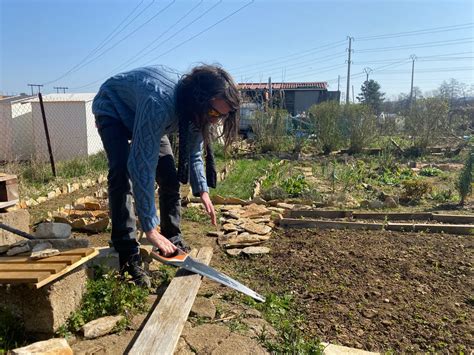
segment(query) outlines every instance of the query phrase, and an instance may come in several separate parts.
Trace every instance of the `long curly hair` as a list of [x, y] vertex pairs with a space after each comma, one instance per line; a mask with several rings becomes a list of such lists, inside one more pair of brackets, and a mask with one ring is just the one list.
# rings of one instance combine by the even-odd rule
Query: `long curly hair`
[[180, 125], [186, 122], [192, 122], [194, 126], [201, 130], [204, 140], [207, 145], [210, 141], [210, 122], [207, 113], [211, 106], [211, 100], [217, 98], [225, 100], [232, 109], [224, 120], [222, 134], [226, 149], [235, 140], [238, 134], [240, 98], [237, 86], [230, 75], [218, 65], [205, 65], [205, 64], [193, 68], [190, 73], [184, 75], [179, 82], [176, 94], [176, 111], [180, 121]]

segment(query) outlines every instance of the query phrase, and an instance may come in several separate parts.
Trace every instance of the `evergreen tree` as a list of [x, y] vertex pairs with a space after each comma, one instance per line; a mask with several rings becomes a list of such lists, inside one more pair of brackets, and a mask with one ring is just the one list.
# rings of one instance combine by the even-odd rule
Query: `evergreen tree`
[[384, 97], [385, 93], [380, 92], [380, 85], [376, 81], [372, 80], [365, 81], [361, 88], [361, 93], [357, 96], [357, 100], [362, 103], [372, 108], [374, 112], [378, 115], [381, 111], [382, 102], [384, 101]]
[[460, 195], [461, 199], [460, 201], [460, 205], [464, 205], [467, 196], [471, 194], [472, 188], [472, 173], [473, 161], [474, 159], [472, 150], [471, 150], [466, 160], [463, 168], [460, 173], [457, 185], [458, 191]]

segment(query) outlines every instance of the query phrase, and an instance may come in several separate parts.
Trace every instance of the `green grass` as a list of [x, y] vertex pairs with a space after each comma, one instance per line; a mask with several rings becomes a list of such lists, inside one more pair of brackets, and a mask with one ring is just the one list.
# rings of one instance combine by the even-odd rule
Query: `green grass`
[[266, 169], [268, 169], [271, 161], [266, 159], [254, 160], [242, 159], [244, 160], [237, 160], [230, 173], [225, 179], [225, 180], [218, 183], [216, 189], [211, 190], [211, 195], [220, 195], [226, 197], [234, 197], [244, 199], [248, 199], [252, 197], [254, 186], [254, 181], [261, 177], [265, 174]]
[[137, 286], [129, 280], [122, 278], [117, 272], [98, 268], [97, 267], [94, 279], [88, 281], [86, 292], [82, 300], [80, 309], [72, 314], [58, 332], [60, 335], [65, 336], [71, 332], [78, 332], [84, 324], [98, 318], [111, 315], [122, 315], [126, 317], [126, 321], [120, 325], [123, 328], [135, 313], [146, 310], [146, 299], [148, 295], [148, 290]]
[[47, 194], [48, 192], [64, 185], [68, 182], [79, 181], [83, 181], [89, 178], [95, 178], [102, 174], [106, 173], [108, 169], [108, 164], [105, 152], [100, 152], [86, 158], [77, 158], [70, 160], [55, 163], [57, 177], [55, 179], [49, 162], [30, 161], [28, 162], [16, 162], [8, 163], [2, 166], [2, 171], [8, 174], [18, 175], [20, 195], [23, 197], [35, 198], [39, 196]]

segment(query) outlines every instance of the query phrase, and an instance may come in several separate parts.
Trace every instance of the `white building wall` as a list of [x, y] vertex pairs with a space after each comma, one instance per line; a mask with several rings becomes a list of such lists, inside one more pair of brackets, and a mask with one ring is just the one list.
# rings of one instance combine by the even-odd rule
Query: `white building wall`
[[[88, 155], [87, 142], [87, 132], [85, 112], [84, 107], [85, 103], [81, 101], [73, 102], [45, 101], [44, 106], [52, 149], [53, 154], [55, 161], [68, 160], [78, 157], [85, 157]], [[42, 117], [41, 108], [39, 102], [32, 102], [32, 108], [35, 131], [35, 135], [34, 139], [37, 159], [44, 160], [49, 159], [47, 143]]]
[[90, 101], [85, 103], [85, 112], [87, 132], [87, 145], [88, 155], [95, 154], [103, 150], [103, 145], [97, 129], [95, 123], [95, 117], [92, 112], [92, 101]]
[[31, 109], [31, 104], [25, 99], [8, 98], [0, 101], [0, 160], [7, 161], [11, 161], [26, 160], [30, 159], [34, 151], [32, 114]]

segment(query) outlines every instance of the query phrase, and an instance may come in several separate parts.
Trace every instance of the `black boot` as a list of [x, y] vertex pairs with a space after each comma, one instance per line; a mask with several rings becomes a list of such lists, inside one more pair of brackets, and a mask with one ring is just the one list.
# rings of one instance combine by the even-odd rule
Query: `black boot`
[[132, 279], [132, 280], [137, 286], [151, 288], [151, 281], [149, 277], [145, 271], [142, 267], [142, 260], [139, 253], [138, 254], [130, 255], [119, 256], [120, 268], [120, 272], [123, 276], [126, 272]]
[[169, 241], [174, 244], [177, 248], [186, 253], [188, 253], [191, 251], [191, 247], [186, 243], [180, 235], [170, 238], [169, 237]]

